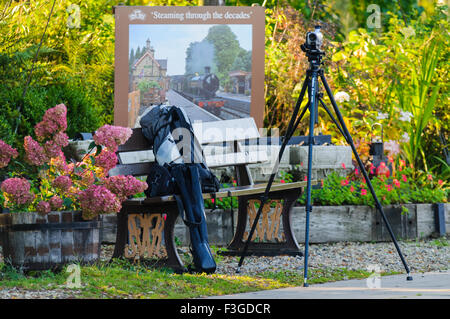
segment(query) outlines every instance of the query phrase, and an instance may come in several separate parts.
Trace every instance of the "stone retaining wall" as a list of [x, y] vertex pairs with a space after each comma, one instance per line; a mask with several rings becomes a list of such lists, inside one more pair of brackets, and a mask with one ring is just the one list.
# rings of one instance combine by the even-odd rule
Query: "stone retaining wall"
[[[314, 206], [310, 219], [310, 243], [321, 243], [347, 241], [359, 241], [363, 242], [380, 241], [391, 241], [379, 213], [375, 209], [368, 206]], [[435, 236], [435, 227], [434, 212], [431, 204], [406, 204], [409, 214], [402, 214], [400, 205], [386, 207], [385, 212], [397, 239], [409, 239], [424, 238]], [[230, 210], [206, 210], [209, 241], [211, 245], [223, 246], [228, 244], [233, 237], [232, 224], [236, 227], [237, 215], [237, 210], [235, 209], [232, 216]], [[295, 235], [299, 243], [304, 243], [305, 217], [305, 207], [294, 207], [292, 214], [292, 224]], [[104, 215], [102, 242], [107, 243], [114, 243], [116, 230], [116, 215]], [[189, 233], [187, 228], [179, 218], [175, 230], [176, 241], [186, 246], [189, 242]], [[450, 204], [445, 204], [446, 233], [450, 236]]]

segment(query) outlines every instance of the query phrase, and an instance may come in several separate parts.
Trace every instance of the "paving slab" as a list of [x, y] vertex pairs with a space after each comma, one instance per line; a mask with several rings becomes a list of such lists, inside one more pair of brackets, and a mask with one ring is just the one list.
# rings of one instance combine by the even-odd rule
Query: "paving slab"
[[348, 280], [329, 283], [311, 285], [308, 287], [296, 287], [230, 295], [210, 297], [212, 299], [403, 299], [407, 298], [422, 299], [450, 299], [450, 270], [440, 272], [433, 272], [412, 274], [414, 281], [406, 281], [406, 275], [397, 275], [378, 277], [373, 277], [366, 279]]

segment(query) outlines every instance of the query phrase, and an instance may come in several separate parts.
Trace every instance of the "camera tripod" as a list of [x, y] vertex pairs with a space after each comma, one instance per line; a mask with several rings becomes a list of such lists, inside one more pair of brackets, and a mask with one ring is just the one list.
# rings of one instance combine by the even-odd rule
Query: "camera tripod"
[[[299, 97], [297, 101], [279, 152], [278, 158], [270, 176], [264, 193], [261, 197], [261, 202], [242, 253], [236, 272], [239, 273], [248, 249], [249, 243], [254, 233], [264, 205], [268, 199], [269, 192], [278, 171], [279, 165], [284, 151], [290, 139], [301, 121], [307, 110], [309, 110], [309, 134], [306, 199], [306, 204], [305, 208], [306, 214], [305, 237], [304, 266], [304, 286], [308, 287], [308, 281], [309, 233], [309, 221], [312, 210], [311, 194], [312, 186], [312, 156], [314, 140], [314, 128], [318, 121], [318, 109], [319, 103], [329, 116], [347, 142], [350, 146], [355, 157], [378, 210], [381, 215], [407, 274], [407, 281], [413, 280], [409, 268], [405, 260], [391, 227], [387, 219], [382, 206], [378, 199], [364, 166], [358, 154], [352, 138], [347, 128], [331, 90], [325, 78], [323, 69], [321, 69], [322, 62], [322, 58], [325, 54], [313, 41], [313, 45], [308, 44], [309, 32], [307, 35], [307, 43], [300, 47], [306, 54], [308, 58], [309, 66]], [[330, 100], [337, 118], [335, 118], [323, 100], [323, 93], [320, 92], [319, 85], [319, 77]], [[308, 102], [298, 116], [300, 108], [307, 89], [308, 91]], [[311, 40], [316, 38], [311, 36]]]

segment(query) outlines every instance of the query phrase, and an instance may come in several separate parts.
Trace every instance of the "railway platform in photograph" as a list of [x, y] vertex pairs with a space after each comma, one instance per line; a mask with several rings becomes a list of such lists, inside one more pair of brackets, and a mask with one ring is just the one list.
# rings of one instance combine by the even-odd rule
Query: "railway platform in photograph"
[[192, 122], [199, 121], [204, 121], [208, 122], [221, 120], [222, 119], [198, 106], [182, 96], [173, 90], [169, 90], [166, 94], [166, 97], [168, 101], [169, 105], [175, 105], [184, 108], [188, 116]]

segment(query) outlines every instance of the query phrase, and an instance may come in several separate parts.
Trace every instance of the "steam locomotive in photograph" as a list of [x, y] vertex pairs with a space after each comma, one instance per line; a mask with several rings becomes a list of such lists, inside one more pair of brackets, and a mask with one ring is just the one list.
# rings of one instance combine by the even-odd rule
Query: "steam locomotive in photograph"
[[214, 73], [210, 73], [210, 68], [206, 66], [204, 75], [185, 75], [171, 78], [171, 88], [184, 97], [205, 110], [218, 116], [221, 112], [221, 110], [225, 103], [225, 100], [215, 95], [219, 88], [219, 79]]

